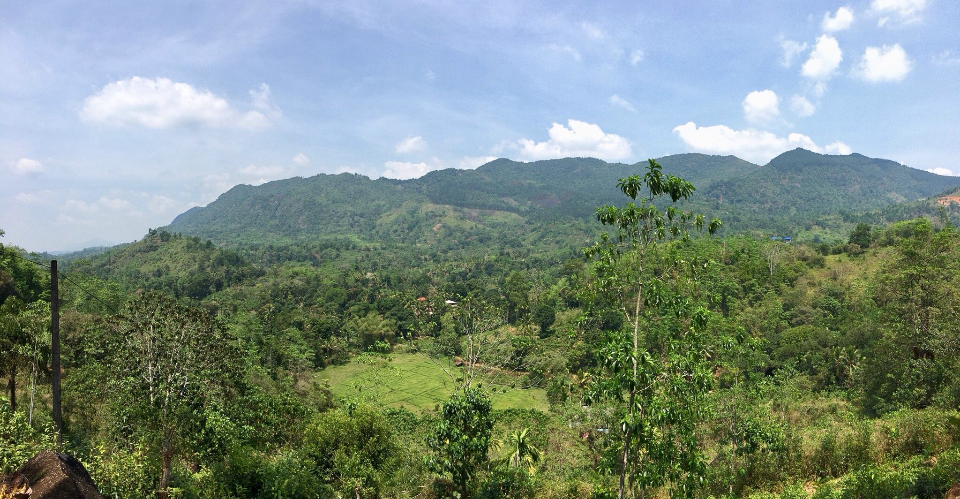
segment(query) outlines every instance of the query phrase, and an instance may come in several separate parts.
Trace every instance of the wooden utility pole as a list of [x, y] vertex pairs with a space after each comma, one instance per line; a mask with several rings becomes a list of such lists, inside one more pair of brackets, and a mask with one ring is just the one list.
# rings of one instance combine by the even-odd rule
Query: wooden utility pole
[[59, 301], [57, 260], [52, 260], [50, 265], [51, 273], [51, 292], [50, 296], [51, 304], [51, 370], [52, 392], [52, 414], [57, 436], [57, 443], [59, 447], [62, 443], [62, 438], [61, 434], [62, 426], [61, 397], [60, 339], [59, 334]]

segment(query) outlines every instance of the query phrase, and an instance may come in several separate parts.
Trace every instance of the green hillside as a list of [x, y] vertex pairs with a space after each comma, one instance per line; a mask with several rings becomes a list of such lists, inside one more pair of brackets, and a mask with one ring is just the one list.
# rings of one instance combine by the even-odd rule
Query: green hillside
[[773, 225], [777, 219], [798, 223], [823, 215], [842, 212], [859, 213], [929, 197], [960, 184], [960, 178], [942, 176], [908, 167], [889, 160], [869, 158], [859, 154], [840, 156], [818, 154], [801, 148], [780, 155], [764, 166], [748, 174], [725, 179], [701, 191], [703, 198], [713, 201], [723, 212], [764, 225]]
[[[565, 237], [579, 239], [582, 233], [577, 227], [592, 220], [595, 207], [615, 201], [617, 193], [608, 188], [620, 178], [643, 171], [644, 164], [628, 165], [587, 158], [570, 158], [522, 163], [501, 158], [473, 170], [441, 169], [414, 180], [375, 179], [353, 174], [324, 175], [275, 181], [257, 187], [238, 185], [206, 207], [196, 207], [174, 219], [168, 230], [212, 240], [223, 245], [308, 242], [350, 246], [415, 245], [446, 250], [485, 246], [514, 246], [542, 240], [555, 222], [574, 231]], [[941, 176], [910, 168], [888, 160], [869, 158], [861, 155], [833, 156], [797, 149], [780, 155], [763, 167], [733, 157], [683, 153], [658, 159], [665, 171], [691, 181], [699, 189], [690, 202], [692, 207], [722, 218], [729, 232], [757, 230], [796, 235], [812, 223], [826, 226], [836, 234], [848, 233], [853, 218], [830, 219], [830, 215], [863, 213], [919, 200], [960, 185], [960, 178]]]

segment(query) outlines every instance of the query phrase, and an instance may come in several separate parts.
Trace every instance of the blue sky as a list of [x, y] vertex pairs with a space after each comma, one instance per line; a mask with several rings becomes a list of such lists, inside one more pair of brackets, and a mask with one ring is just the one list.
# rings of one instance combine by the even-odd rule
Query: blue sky
[[943, 174], [960, 175], [960, 3], [950, 0], [862, 0], [849, 2], [661, 1], [644, 2], [470, 1], [241, 2], [0, 1], [0, 228], [8, 233], [2, 241], [35, 250], [66, 250], [98, 238], [114, 243], [132, 241], [192, 206], [207, 204], [234, 185], [324, 173], [355, 172], [374, 177], [412, 178], [439, 168], [473, 168], [497, 156], [526, 161], [567, 156], [591, 156], [628, 163], [681, 152], [732, 154], [762, 165], [779, 153], [799, 146], [835, 155], [856, 152]]

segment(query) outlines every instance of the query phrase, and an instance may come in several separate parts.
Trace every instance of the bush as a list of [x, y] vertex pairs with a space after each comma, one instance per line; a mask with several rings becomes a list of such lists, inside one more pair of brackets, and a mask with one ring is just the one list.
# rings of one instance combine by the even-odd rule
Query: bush
[[843, 480], [844, 489], [841, 498], [848, 499], [870, 498], [875, 499], [910, 499], [914, 494], [914, 486], [918, 477], [917, 470], [911, 466], [896, 470], [881, 466], [869, 465], [862, 468]]
[[21, 412], [13, 412], [4, 407], [0, 411], [0, 474], [7, 474], [16, 470], [42, 450], [55, 448], [55, 435], [52, 429], [42, 431], [31, 427], [27, 420], [27, 416]]
[[883, 459], [892, 459], [903, 460], [916, 455], [930, 456], [942, 452], [958, 442], [958, 426], [951, 421], [956, 417], [956, 412], [939, 410], [933, 407], [921, 410], [902, 410], [886, 415], [879, 423], [883, 429], [878, 447]]
[[918, 478], [915, 492], [921, 497], [943, 497], [949, 488], [960, 481], [960, 448], [952, 448], [939, 455], [932, 467], [928, 468], [922, 469]]
[[159, 481], [160, 463], [151, 458], [144, 445], [137, 445], [131, 448], [109, 448], [102, 444], [91, 450], [88, 456], [81, 460], [93, 479], [104, 498], [110, 498], [121, 499], [135, 497], [150, 497], [154, 495]]
[[501, 498], [518, 499], [533, 498], [535, 490], [532, 478], [526, 470], [514, 467], [500, 466], [495, 469], [490, 474], [481, 488], [478, 498], [483, 499], [494, 499]]
[[312, 460], [319, 480], [346, 495], [357, 497], [375, 497], [380, 495], [392, 478], [398, 468], [400, 449], [389, 423], [381, 413], [370, 407], [362, 405], [357, 407], [340, 409], [320, 414], [306, 432], [303, 451]]
[[288, 450], [280, 453], [270, 460], [264, 463], [262, 474], [264, 483], [262, 497], [269, 498], [298, 499], [312, 499], [318, 497], [318, 491], [320, 497], [335, 497], [332, 488], [328, 485], [322, 484], [319, 478], [312, 473], [313, 463], [309, 457], [302, 452]]

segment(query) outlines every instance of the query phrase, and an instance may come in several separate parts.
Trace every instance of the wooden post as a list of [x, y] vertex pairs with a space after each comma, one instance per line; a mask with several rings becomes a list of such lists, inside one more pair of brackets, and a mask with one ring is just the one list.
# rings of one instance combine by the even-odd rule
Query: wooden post
[[62, 444], [61, 432], [62, 428], [61, 395], [60, 339], [59, 334], [59, 301], [57, 260], [51, 260], [51, 292], [50, 296], [51, 304], [51, 371], [52, 393], [52, 415], [57, 435], [57, 442], [58, 446]]

